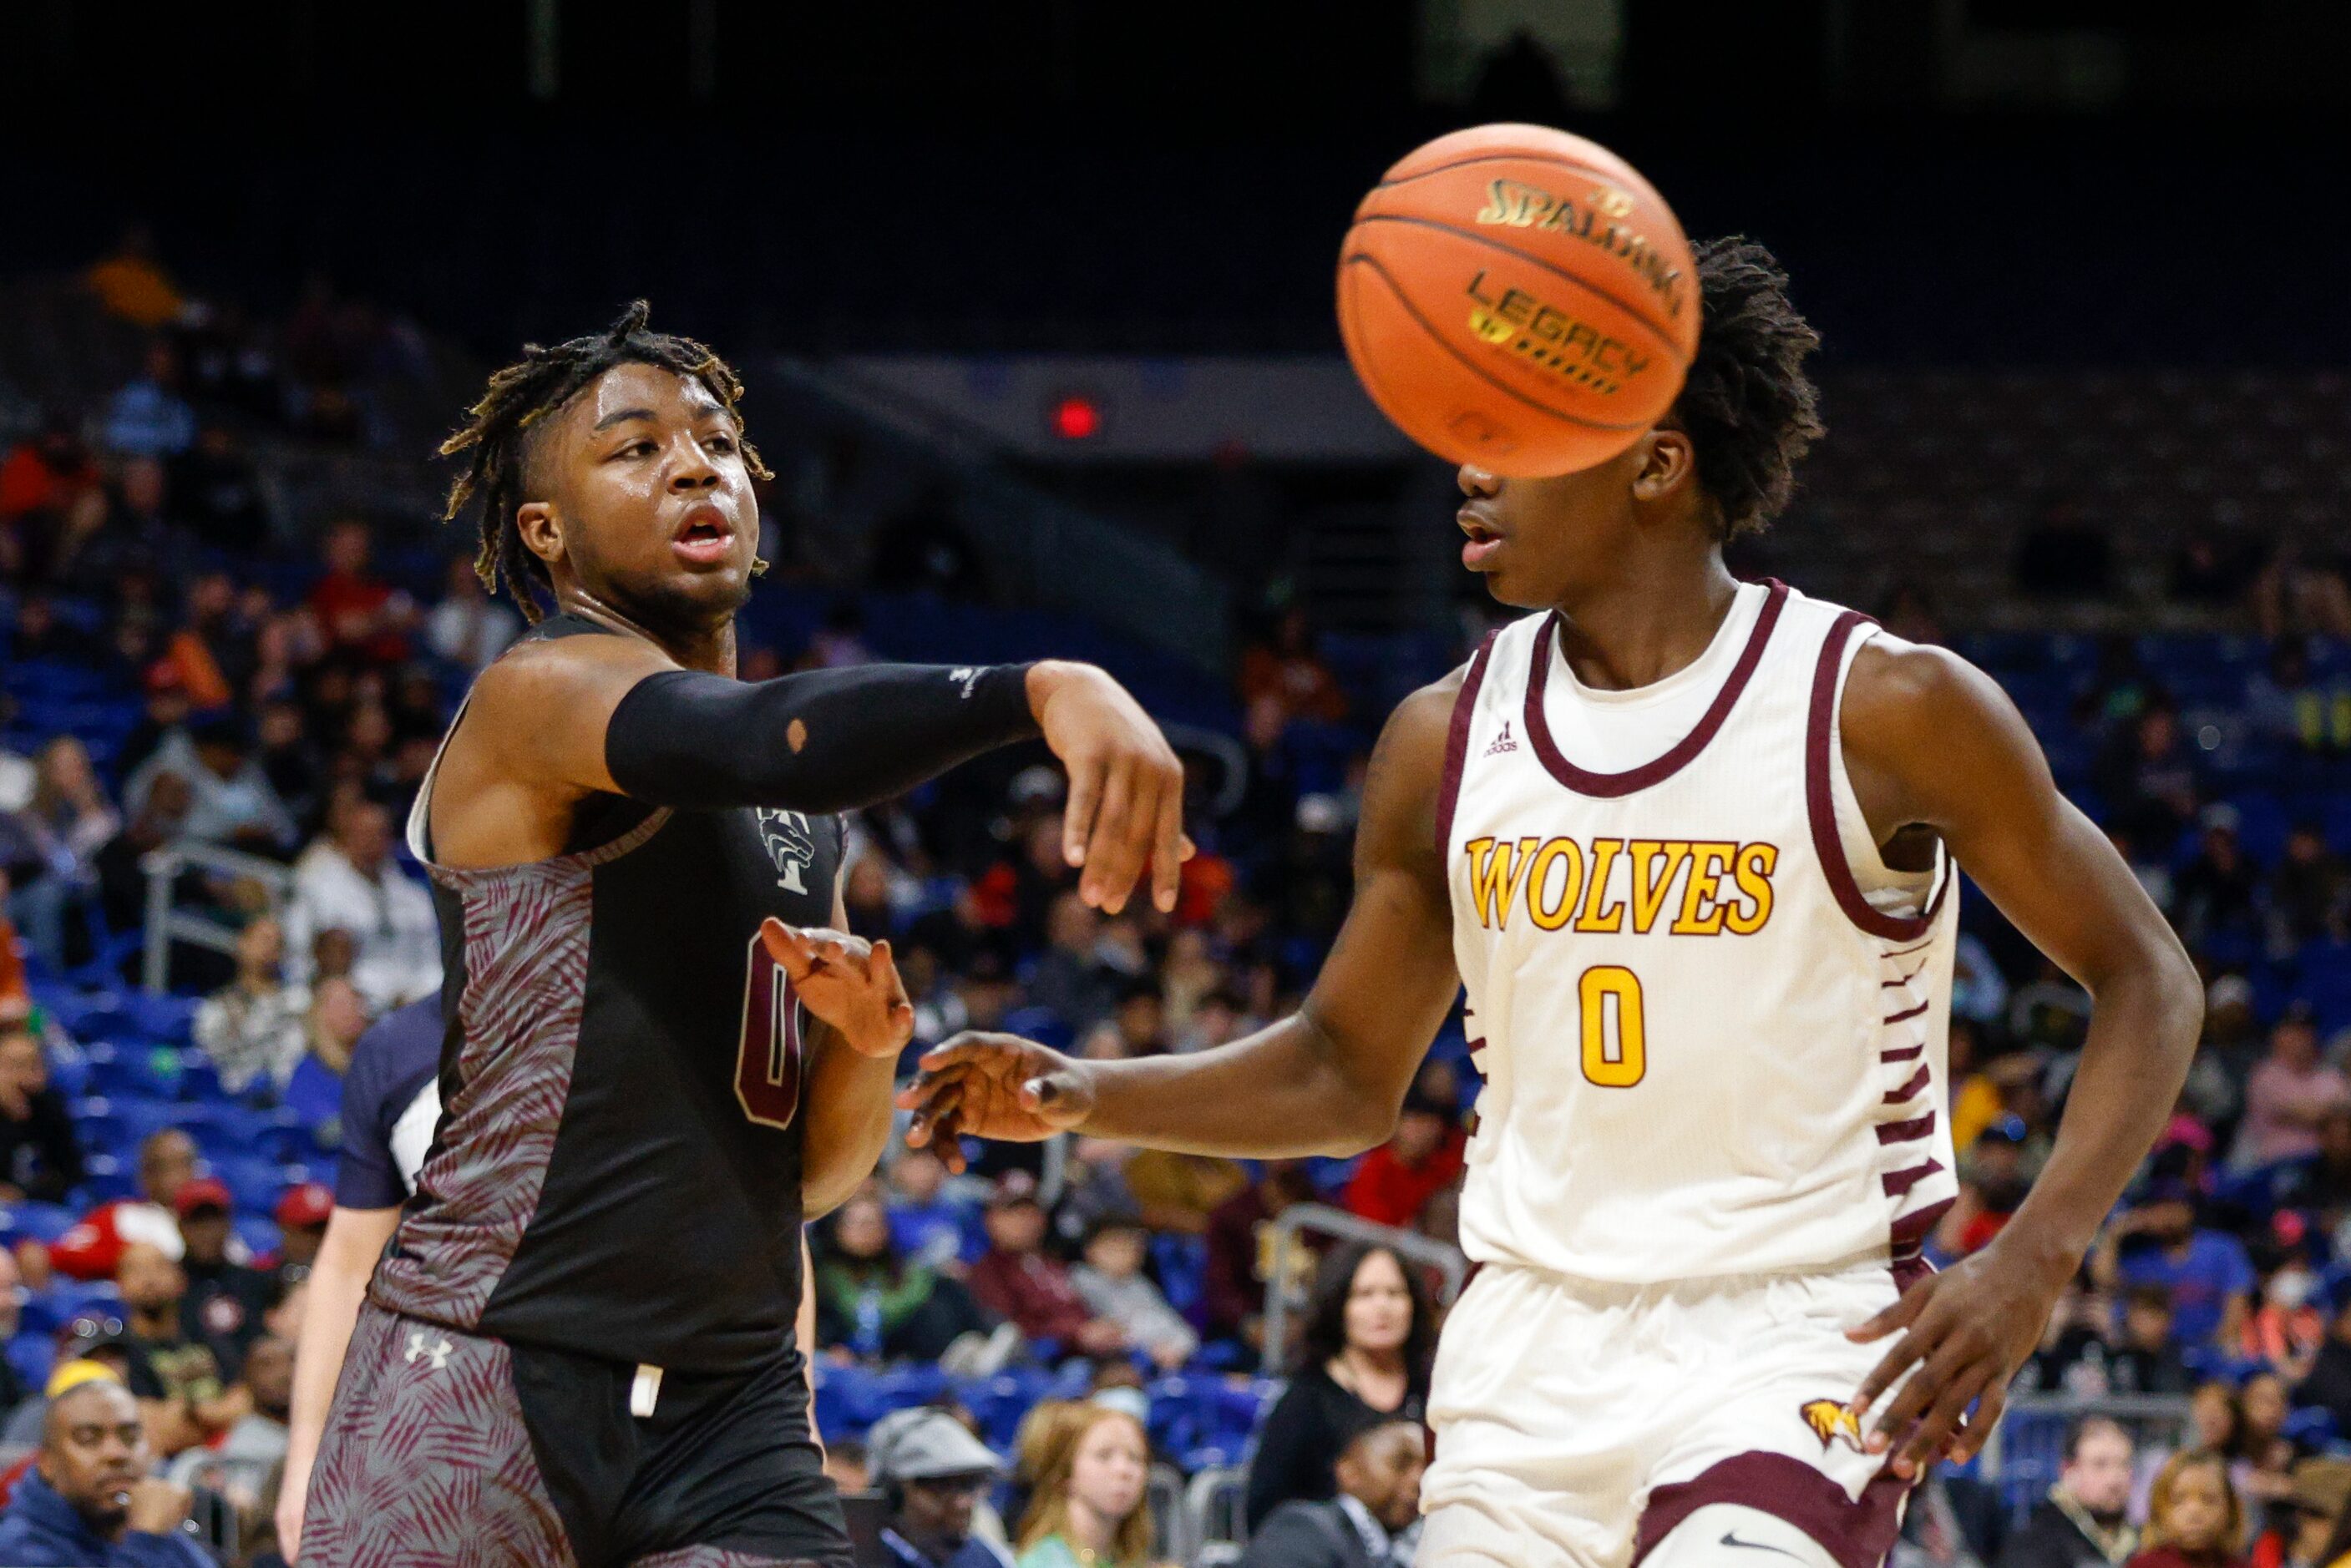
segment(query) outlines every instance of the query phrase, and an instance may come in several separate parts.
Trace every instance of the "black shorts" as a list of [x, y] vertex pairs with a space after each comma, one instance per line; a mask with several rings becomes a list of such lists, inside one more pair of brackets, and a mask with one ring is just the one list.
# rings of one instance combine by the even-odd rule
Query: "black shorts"
[[630, 1413], [636, 1367], [548, 1347], [517, 1345], [393, 1314], [371, 1303], [361, 1307], [307, 1496], [300, 1559], [306, 1568], [734, 1568], [775, 1564], [850, 1568], [851, 1555], [837, 1497], [808, 1427], [806, 1381], [789, 1355], [748, 1374], [718, 1376], [665, 1374], [651, 1417]]

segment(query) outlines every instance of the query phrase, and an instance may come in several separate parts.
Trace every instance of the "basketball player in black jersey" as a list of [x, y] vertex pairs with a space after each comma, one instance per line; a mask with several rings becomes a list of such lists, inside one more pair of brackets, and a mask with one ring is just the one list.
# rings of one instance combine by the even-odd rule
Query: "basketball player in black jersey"
[[1180, 854], [1180, 767], [1143, 711], [1100, 670], [1056, 662], [983, 669], [872, 666], [737, 682], [734, 618], [756, 570], [758, 457], [739, 429], [734, 373], [698, 343], [647, 331], [642, 303], [603, 334], [539, 349], [499, 374], [449, 451], [472, 454], [451, 508], [482, 503], [482, 576], [505, 582], [537, 625], [475, 683], [418, 796], [409, 838], [435, 883], [446, 963], [441, 1120], [413, 1198], [369, 1285], [312, 1474], [298, 1560], [325, 1568], [658, 1563], [670, 1568], [848, 1562], [840, 1512], [808, 1428], [806, 1372], [793, 1344], [803, 1218], [834, 1205], [872, 1169], [889, 1128], [892, 1071], [913, 1020], [887, 950], [840, 935], [841, 811], [887, 798], [991, 746], [1040, 734], [1071, 771], [1067, 851], [1090, 900], [1116, 910], [1147, 868], [1162, 907], [1172, 906]]

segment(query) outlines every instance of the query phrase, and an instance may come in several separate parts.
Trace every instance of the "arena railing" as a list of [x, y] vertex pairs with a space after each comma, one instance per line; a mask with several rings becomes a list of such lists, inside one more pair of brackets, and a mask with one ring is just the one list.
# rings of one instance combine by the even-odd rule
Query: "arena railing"
[[283, 864], [199, 840], [180, 839], [149, 853], [140, 864], [147, 881], [141, 986], [149, 994], [161, 995], [168, 989], [171, 947], [174, 940], [234, 957], [236, 942], [236, 930], [219, 921], [174, 906], [175, 888], [183, 874], [193, 870], [235, 880], [251, 880], [265, 888], [273, 909], [282, 908], [293, 888], [293, 872]]
[[1272, 1278], [1269, 1281], [1263, 1320], [1262, 1364], [1270, 1370], [1287, 1366], [1289, 1319], [1295, 1307], [1294, 1276], [1303, 1251], [1299, 1237], [1310, 1234], [1390, 1248], [1400, 1256], [1434, 1268], [1440, 1277], [1439, 1305], [1447, 1305], [1458, 1295], [1467, 1275], [1468, 1261], [1458, 1248], [1416, 1232], [1369, 1221], [1343, 1210], [1320, 1204], [1301, 1204], [1284, 1210], [1271, 1224], [1274, 1249]]

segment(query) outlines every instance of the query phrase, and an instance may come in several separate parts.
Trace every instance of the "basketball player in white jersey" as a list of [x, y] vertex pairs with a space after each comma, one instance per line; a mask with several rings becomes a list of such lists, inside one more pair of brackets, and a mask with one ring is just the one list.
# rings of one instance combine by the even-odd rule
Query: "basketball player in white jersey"
[[[1381, 1142], [1460, 983], [1481, 1087], [1459, 1226], [1478, 1273], [1445, 1327], [1429, 1404], [1437, 1452], [1426, 1480], [1422, 1568], [1687, 1568], [1783, 1555], [1817, 1568], [1870, 1568], [1886, 1553], [1907, 1489], [1939, 1453], [1964, 1459], [1980, 1445], [2060, 1293], [2170, 1109], [2199, 1034], [2200, 992], [2179, 942], [2101, 833], [2057, 794], [2033, 737], [1996, 685], [1953, 654], [1890, 639], [1862, 617], [1772, 583], [1738, 583], [1723, 566], [1724, 539], [1766, 522], [1791, 493], [1794, 461], [1820, 432], [1802, 361], [1818, 343], [1761, 247], [1729, 240], [1698, 247], [1705, 331], [1677, 408], [1614, 460], [1557, 478], [1511, 482], [1463, 468], [1465, 560], [1501, 602], [1537, 612], [1492, 636], [1469, 665], [1405, 701], [1384, 726], [1365, 786], [1351, 915], [1301, 1011], [1256, 1035], [1197, 1055], [1081, 1063], [1004, 1035], [966, 1036], [927, 1055], [910, 1142], [1083, 1134], [1224, 1156], [1348, 1155]], [[2026, 1202], [1994, 1242], [1938, 1276], [1920, 1262], [1921, 1241], [1955, 1196], [1945, 1051], [1959, 867], [2095, 998], [2095, 1012], [2054, 1150]]]

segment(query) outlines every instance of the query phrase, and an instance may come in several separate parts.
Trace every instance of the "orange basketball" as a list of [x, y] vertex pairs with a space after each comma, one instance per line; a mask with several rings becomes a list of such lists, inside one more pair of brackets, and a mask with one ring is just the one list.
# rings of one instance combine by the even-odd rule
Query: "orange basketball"
[[1564, 473], [1613, 457], [1669, 410], [1699, 337], [1700, 305], [1691, 249], [1672, 210], [1635, 169], [1599, 144], [1550, 127], [1496, 123], [1433, 140], [1395, 164], [1361, 203], [1343, 247], [1338, 279], [1339, 322], [1353, 365], [1374, 400], [1411, 438], [1441, 456], [1518, 478]]

